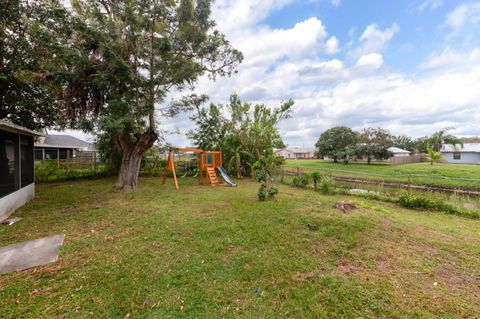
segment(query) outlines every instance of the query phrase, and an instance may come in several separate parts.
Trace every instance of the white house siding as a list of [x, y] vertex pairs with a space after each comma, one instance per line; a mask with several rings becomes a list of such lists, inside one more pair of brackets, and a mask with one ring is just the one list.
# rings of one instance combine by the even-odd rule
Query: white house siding
[[31, 184], [1, 198], [0, 199], [0, 222], [8, 218], [14, 211], [22, 206], [29, 201], [34, 198], [35, 192], [35, 187], [34, 183]]
[[460, 152], [461, 158], [458, 160], [453, 158], [454, 153], [452, 152], [442, 152], [442, 157], [444, 161], [448, 163], [467, 164], [480, 164], [480, 153], [468, 152]]
[[313, 148], [286, 148], [277, 151], [277, 155], [278, 155], [286, 159], [311, 159], [315, 158], [315, 149]]

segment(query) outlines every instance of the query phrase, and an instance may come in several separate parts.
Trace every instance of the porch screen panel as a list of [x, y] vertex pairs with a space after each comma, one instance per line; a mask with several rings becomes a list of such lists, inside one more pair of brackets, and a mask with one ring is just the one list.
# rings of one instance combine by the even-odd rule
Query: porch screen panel
[[21, 136], [20, 142], [21, 148], [20, 154], [21, 158], [21, 186], [24, 187], [34, 182], [34, 165], [33, 142], [33, 137], [25, 136]]
[[19, 161], [18, 157], [19, 151], [19, 136], [16, 134], [0, 130], [0, 197], [3, 197], [15, 191], [20, 187], [19, 178], [18, 174], [19, 170]]

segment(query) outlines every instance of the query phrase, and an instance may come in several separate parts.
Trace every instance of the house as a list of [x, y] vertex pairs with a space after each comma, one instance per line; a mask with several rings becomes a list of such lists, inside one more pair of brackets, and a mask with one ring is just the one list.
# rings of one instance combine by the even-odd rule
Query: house
[[315, 157], [315, 153], [316, 149], [312, 147], [308, 148], [292, 147], [286, 147], [288, 148], [283, 148], [276, 151], [277, 155], [282, 157], [285, 159], [314, 159]]
[[12, 212], [20, 207], [33, 198], [35, 193], [34, 176], [34, 138], [43, 135], [39, 133], [0, 119], [0, 221], [6, 219]]
[[393, 154], [393, 157], [401, 157], [410, 156], [411, 152], [407, 150], [402, 149], [397, 147], [390, 147], [389, 146], [388, 151]]
[[450, 163], [473, 164], [480, 164], [480, 143], [465, 143], [463, 147], [460, 145], [455, 146], [450, 144], [445, 144], [440, 151], [442, 153], [442, 157], [445, 162]]
[[35, 144], [35, 160], [56, 159], [67, 159], [74, 158], [77, 152], [96, 152], [95, 146], [91, 143], [86, 142], [75, 137], [68, 135], [46, 135], [46, 136], [39, 138]]

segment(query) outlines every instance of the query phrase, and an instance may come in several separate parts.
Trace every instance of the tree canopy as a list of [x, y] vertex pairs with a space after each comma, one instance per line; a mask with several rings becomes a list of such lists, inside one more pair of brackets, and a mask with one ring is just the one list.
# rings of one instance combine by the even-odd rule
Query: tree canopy
[[38, 130], [60, 124], [58, 96], [60, 90], [55, 81], [55, 76], [62, 66], [62, 58], [64, 53], [63, 42], [68, 33], [68, 28], [65, 28], [68, 14], [66, 10], [59, 5], [58, 1], [49, 1], [48, 5], [43, 1], [8, 0], [2, 2], [0, 12], [0, 119], [5, 119], [19, 125]]
[[413, 152], [416, 150], [416, 141], [409, 136], [407, 135], [402, 135], [398, 136], [393, 136], [392, 138], [393, 146], [406, 150]]
[[253, 104], [241, 101], [237, 95], [233, 93], [228, 104], [211, 104], [206, 108], [200, 106], [191, 118], [196, 127], [187, 134], [195, 145], [203, 149], [218, 150], [223, 152], [224, 160], [230, 172], [234, 173], [239, 177], [244, 174], [251, 175], [253, 163], [262, 158], [273, 158], [273, 148], [284, 145], [277, 127], [278, 122], [290, 116], [294, 100], [283, 101], [279, 107], [271, 108], [263, 104]]
[[366, 156], [368, 164], [370, 164], [372, 159], [382, 160], [387, 159], [392, 155], [388, 149], [393, 145], [392, 136], [388, 131], [380, 128], [365, 128], [359, 133], [358, 138], [358, 143], [356, 148], [357, 152], [357, 155]]
[[332, 158], [336, 162], [340, 159], [348, 162], [349, 158], [355, 154], [355, 150], [358, 139], [358, 134], [348, 127], [344, 126], [338, 126], [329, 129], [322, 133], [319, 138], [315, 145], [317, 149], [317, 156], [326, 156]]
[[455, 136], [450, 134], [448, 134], [449, 128], [435, 132], [429, 139], [429, 147], [431, 147], [435, 152], [439, 152], [444, 144], [460, 145], [463, 147], [463, 141]]

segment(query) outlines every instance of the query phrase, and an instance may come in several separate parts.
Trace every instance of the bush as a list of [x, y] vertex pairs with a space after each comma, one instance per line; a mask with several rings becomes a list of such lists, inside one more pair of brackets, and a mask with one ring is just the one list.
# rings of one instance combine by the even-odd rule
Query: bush
[[317, 191], [317, 187], [319, 182], [321, 181], [322, 177], [320, 173], [319, 172], [315, 172], [311, 174], [311, 177], [313, 181], [314, 185], [314, 190]]
[[253, 165], [254, 175], [260, 184], [259, 189], [257, 193], [259, 201], [264, 201], [267, 199], [267, 195], [270, 200], [273, 200], [280, 191], [272, 185], [273, 180], [271, 177], [271, 161], [265, 158], [262, 158]]
[[[155, 177], [162, 176], [167, 162], [166, 160], [158, 158], [147, 160], [142, 160], [142, 164], [140, 170], [140, 176], [151, 176]], [[170, 170], [169, 173], [171, 174]]]
[[331, 179], [325, 176], [321, 178], [320, 183], [320, 192], [325, 195], [332, 194], [334, 193], [334, 187], [333, 183]]
[[414, 209], [423, 209], [430, 210], [443, 211], [456, 214], [461, 212], [452, 205], [446, 203], [440, 198], [429, 198], [419, 195], [412, 194], [412, 192], [404, 191], [399, 194], [398, 198], [398, 202], [403, 206], [407, 208]]
[[311, 177], [309, 176], [311, 175], [304, 174], [303, 175], [297, 176], [294, 177], [292, 182], [295, 187], [305, 188], [309, 185]]
[[100, 165], [95, 169], [91, 168], [70, 168], [67, 166], [63, 165], [56, 160], [44, 160], [35, 162], [35, 181], [39, 183], [46, 182], [52, 182], [73, 180], [95, 178], [104, 177], [108, 175], [104, 165]]
[[274, 187], [270, 187], [267, 191], [267, 192], [269, 196], [269, 197], [273, 199], [277, 194], [278, 196], [279, 191], [278, 189]]

